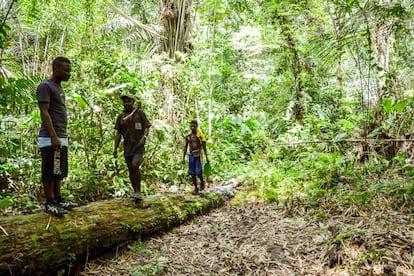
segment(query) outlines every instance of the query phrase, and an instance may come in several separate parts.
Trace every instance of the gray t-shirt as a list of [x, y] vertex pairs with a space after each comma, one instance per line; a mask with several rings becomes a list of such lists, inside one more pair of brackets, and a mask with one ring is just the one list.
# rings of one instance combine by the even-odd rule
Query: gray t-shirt
[[[36, 92], [38, 103], [49, 103], [49, 110], [48, 110], [52, 120], [53, 126], [58, 137], [60, 138], [64, 138], [68, 137], [67, 132], [67, 112], [65, 104], [65, 95], [64, 91], [61, 86], [54, 82], [50, 80], [43, 80], [38, 87]], [[50, 135], [44, 124], [42, 123], [39, 133], [39, 137], [50, 137]]]

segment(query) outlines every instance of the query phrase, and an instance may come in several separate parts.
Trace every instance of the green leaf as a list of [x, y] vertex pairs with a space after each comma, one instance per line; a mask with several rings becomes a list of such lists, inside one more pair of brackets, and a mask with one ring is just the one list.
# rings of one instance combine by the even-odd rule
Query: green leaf
[[156, 129], [155, 132], [157, 137], [159, 141], [159, 142], [163, 142], [165, 137], [165, 135], [163, 131], [158, 129]]
[[338, 142], [343, 140], [344, 139], [348, 137], [348, 134], [346, 133], [342, 133], [338, 134], [334, 139], [334, 142]]
[[407, 105], [407, 102], [405, 101], [399, 101], [401, 102], [397, 102], [394, 106], [393, 109], [397, 111], [398, 112], [403, 112]]
[[203, 172], [204, 176], [207, 178], [212, 175], [212, 171], [211, 166], [209, 162], [208, 162], [204, 165]]
[[75, 100], [79, 107], [83, 110], [85, 110], [88, 105], [89, 105], [85, 99], [84, 98], [84, 97], [76, 93], [71, 93], [71, 96], [73, 100]]
[[13, 200], [10, 198], [4, 198], [0, 200], [0, 209], [4, 209], [9, 207], [13, 205]]
[[347, 120], [343, 119], [342, 119], [338, 121], [338, 124], [340, 124], [347, 129], [352, 129], [356, 128], [355, 124]]
[[391, 98], [384, 98], [382, 101], [382, 106], [384, 111], [388, 113], [389, 112], [392, 110], [393, 103], [393, 99]]

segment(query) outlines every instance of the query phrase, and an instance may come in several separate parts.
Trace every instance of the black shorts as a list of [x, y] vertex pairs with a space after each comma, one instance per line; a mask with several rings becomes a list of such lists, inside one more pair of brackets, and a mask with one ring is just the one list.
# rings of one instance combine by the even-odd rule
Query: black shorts
[[52, 147], [46, 147], [40, 148], [40, 150], [42, 158], [42, 180], [44, 181], [57, 180], [61, 180], [66, 177], [67, 177], [68, 173], [68, 158], [67, 151], [68, 153], [67, 147], [62, 146], [60, 157], [60, 174], [55, 174], [54, 171], [54, 154], [55, 152]]

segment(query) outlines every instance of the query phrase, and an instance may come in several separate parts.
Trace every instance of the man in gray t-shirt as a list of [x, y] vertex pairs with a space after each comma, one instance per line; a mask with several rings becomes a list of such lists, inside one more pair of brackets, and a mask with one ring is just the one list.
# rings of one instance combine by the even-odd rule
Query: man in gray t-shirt
[[[52, 121], [53, 127], [56, 133], [57, 137], [62, 138], [67, 138], [67, 113], [65, 103], [65, 95], [64, 91], [60, 85], [50, 79], [46, 80], [43, 80], [37, 89], [37, 97], [38, 103], [48, 103], [49, 105], [48, 111]], [[39, 137], [51, 137], [46, 125], [43, 121], [39, 133]]]
[[56, 57], [53, 62], [53, 73], [50, 79], [42, 81], [38, 87], [36, 93], [42, 122], [39, 134], [38, 141], [42, 159], [42, 182], [46, 198], [46, 202], [44, 206], [44, 211], [57, 216], [62, 216], [68, 210], [78, 205], [77, 204], [65, 201], [61, 196], [61, 182], [68, 173], [68, 168], [67, 149], [68, 145], [67, 124], [67, 114], [65, 102], [65, 94], [61, 86], [61, 82], [70, 80], [71, 66], [69, 59], [62, 57]]

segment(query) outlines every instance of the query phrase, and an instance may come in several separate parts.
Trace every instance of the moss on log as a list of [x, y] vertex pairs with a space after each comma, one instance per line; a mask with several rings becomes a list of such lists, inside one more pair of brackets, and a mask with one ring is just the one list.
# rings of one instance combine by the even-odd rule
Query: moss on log
[[229, 193], [213, 190], [199, 195], [185, 194], [166, 194], [149, 196], [144, 199], [142, 206], [138, 207], [129, 199], [117, 199], [94, 202], [86, 206], [76, 208], [61, 218], [53, 217], [41, 212], [36, 214], [0, 218], [0, 275], [45, 275], [65, 271], [76, 263], [104, 252], [129, 241], [168, 229], [210, 209], [220, 206], [230, 197]]

